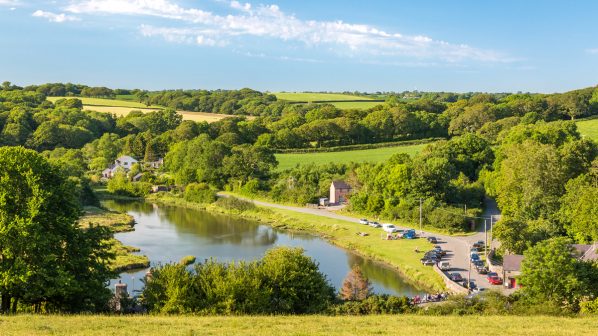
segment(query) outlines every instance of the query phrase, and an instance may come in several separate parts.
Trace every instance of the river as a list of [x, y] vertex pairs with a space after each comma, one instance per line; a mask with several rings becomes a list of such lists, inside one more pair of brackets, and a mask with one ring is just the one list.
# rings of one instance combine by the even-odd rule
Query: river
[[[136, 220], [135, 231], [115, 234], [116, 238], [125, 244], [141, 248], [141, 253], [149, 257], [152, 266], [172, 262], [177, 262], [184, 256], [193, 255], [200, 261], [210, 258], [214, 258], [220, 261], [245, 260], [254, 260], [262, 257], [267, 250], [275, 246], [303, 247], [306, 254], [318, 262], [320, 269], [337, 289], [341, 287], [343, 280], [354, 264], [360, 265], [365, 276], [369, 278], [376, 293], [411, 296], [424, 293], [423, 291], [406, 282], [399, 273], [384, 265], [364, 258], [351, 252], [335, 246], [318, 237], [306, 234], [299, 234], [273, 228], [267, 225], [226, 215], [216, 214], [199, 210], [138, 201], [123, 201], [109, 200], [102, 203], [105, 207], [132, 215]], [[120, 280], [128, 285], [129, 291], [140, 290], [143, 285], [141, 281], [147, 270], [120, 273], [120, 278], [113, 281]]]

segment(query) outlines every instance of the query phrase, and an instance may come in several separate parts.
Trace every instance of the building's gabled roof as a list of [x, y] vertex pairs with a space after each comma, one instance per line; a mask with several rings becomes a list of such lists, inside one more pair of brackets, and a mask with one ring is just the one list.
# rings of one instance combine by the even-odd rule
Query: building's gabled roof
[[123, 155], [123, 156], [117, 158], [116, 161], [121, 162], [125, 161], [129, 161], [138, 162], [137, 160], [132, 157], [127, 155]]
[[520, 271], [521, 269], [521, 263], [524, 257], [523, 255], [505, 255], [503, 258], [503, 267], [504, 271]]
[[336, 189], [352, 189], [352, 187], [345, 182], [341, 180], [334, 180], [336, 181], [332, 181], [332, 186]]

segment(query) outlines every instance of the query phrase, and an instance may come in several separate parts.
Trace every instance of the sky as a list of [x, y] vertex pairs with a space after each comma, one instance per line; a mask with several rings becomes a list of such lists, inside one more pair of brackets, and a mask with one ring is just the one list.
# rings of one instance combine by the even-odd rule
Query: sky
[[50, 1], [0, 0], [0, 81], [7, 80], [19, 85], [39, 84], [49, 82], [68, 82], [115, 88], [168, 89], [236, 89], [247, 87], [264, 91], [431, 91], [538, 92], [551, 93], [598, 85], [598, 1], [590, 0], [517, 0], [423, 1], [258, 0], [254, 2], [219, 0], [81, 0]]

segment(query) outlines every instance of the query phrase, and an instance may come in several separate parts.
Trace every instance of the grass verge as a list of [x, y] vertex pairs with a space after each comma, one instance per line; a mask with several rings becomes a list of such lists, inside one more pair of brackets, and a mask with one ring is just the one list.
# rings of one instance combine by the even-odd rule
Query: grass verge
[[501, 335], [542, 335], [546, 336], [561, 335], [598, 335], [598, 318], [573, 318], [542, 316], [431, 316], [409, 315], [333, 316], [240, 316], [228, 317], [222, 316], [206, 317], [184, 316], [145, 316], [57, 315], [20, 315], [16, 316], [0, 316], [0, 329], [3, 336], [72, 335], [155, 335], [159, 336], [174, 335], [341, 335], [418, 335], [422, 336], [467, 335], [484, 335], [499, 330]]

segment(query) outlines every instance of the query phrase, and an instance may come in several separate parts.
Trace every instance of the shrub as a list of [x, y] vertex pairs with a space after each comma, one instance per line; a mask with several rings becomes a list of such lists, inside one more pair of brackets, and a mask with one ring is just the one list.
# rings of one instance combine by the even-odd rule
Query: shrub
[[224, 208], [228, 210], [236, 210], [241, 212], [255, 209], [257, 207], [251, 202], [243, 200], [233, 197], [221, 197], [214, 203], [218, 206]]
[[204, 183], [190, 183], [185, 189], [184, 193], [184, 197], [186, 201], [191, 202], [207, 204], [214, 202], [216, 199], [216, 195], [214, 191], [210, 189], [208, 185]]
[[409, 298], [405, 297], [390, 296], [385, 294], [386, 295], [372, 295], [361, 301], [346, 301], [340, 304], [334, 305], [331, 310], [330, 313], [334, 315], [356, 315], [379, 314], [399, 314], [413, 311]]

